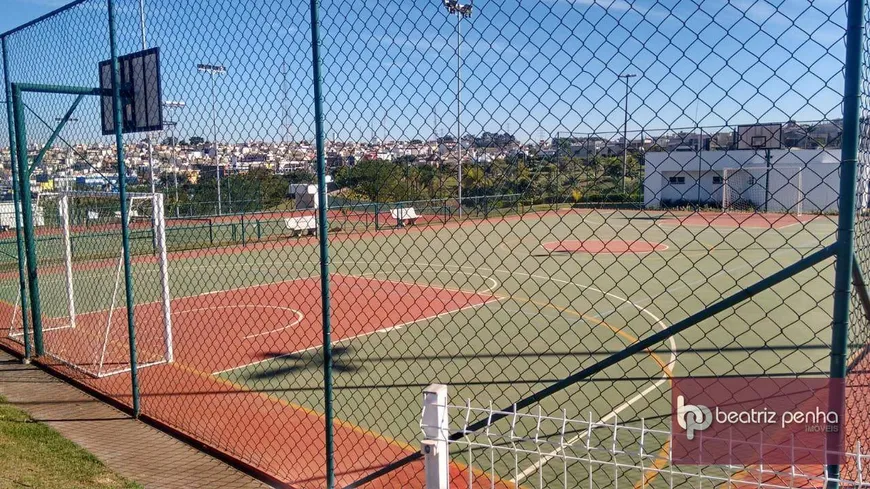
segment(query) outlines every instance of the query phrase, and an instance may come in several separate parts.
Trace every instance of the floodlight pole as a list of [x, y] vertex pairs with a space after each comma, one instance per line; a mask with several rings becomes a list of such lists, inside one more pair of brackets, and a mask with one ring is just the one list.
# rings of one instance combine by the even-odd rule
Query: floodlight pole
[[226, 68], [222, 65], [197, 64], [198, 71], [208, 73], [211, 78], [212, 118], [212, 141], [214, 153], [214, 162], [216, 171], [218, 215], [222, 215], [221, 192], [221, 182], [218, 154], [216, 118], [216, 86], [215, 75], [220, 74], [222, 75], [226, 73]]
[[461, 26], [462, 15], [457, 15], [457, 127], [458, 181], [459, 219], [463, 218], [463, 206], [462, 183], [463, 176], [462, 159], [462, 137], [461, 114], [461, 95], [462, 85], [461, 72], [462, 64], [461, 47], [462, 43]]
[[462, 19], [471, 17], [473, 8], [472, 4], [459, 4], [457, 0], [444, 0], [444, 4], [449, 14], [457, 16], [457, 23], [456, 27], [457, 37], [457, 92], [456, 96], [457, 104], [457, 134], [456, 138], [458, 175], [458, 184], [459, 218], [461, 219], [463, 215], [462, 173], [462, 131], [461, 114], [462, 110], [461, 99], [462, 82], [461, 75], [462, 64], [461, 47], [462, 43], [461, 24]]
[[[177, 141], [176, 131], [177, 121], [172, 121], [172, 131], [171, 135], [172, 145], [172, 154], [174, 158], [173, 168], [175, 197], [175, 209], [176, 217], [180, 217], [178, 186], [178, 177], [177, 179], [178, 167], [177, 160], [178, 156], [176, 147]], [[163, 102], [163, 106], [168, 109], [178, 108], [178, 109], [186, 107], [186, 103], [183, 101], [176, 101], [168, 100]]]
[[216, 173], [218, 216], [222, 215], [221, 180], [219, 160], [217, 140], [216, 119], [216, 107], [215, 84], [214, 74], [212, 72], [211, 76], [212, 114], [212, 134], [213, 156]]
[[623, 135], [624, 139], [623, 166], [622, 169], [622, 192], [624, 197], [626, 190], [627, 157], [628, 146], [627, 135], [628, 116], [629, 112], [628, 104], [629, 98], [629, 79], [638, 76], [635, 74], [632, 73], [628, 74], [621, 74], [616, 77], [625, 79], [625, 98], [624, 121]]
[[[151, 193], [156, 194], [156, 188], [153, 155], [153, 149], [152, 132], [147, 133], [148, 147], [149, 175]], [[144, 0], [139, 0], [138, 4], [139, 8], [140, 26], [140, 31], [142, 50], [146, 50], [148, 46], [147, 43], [146, 27], [145, 8]], [[156, 228], [157, 223], [156, 216], [152, 214], [152, 229]], [[154, 244], [156, 250], [156, 241]]]

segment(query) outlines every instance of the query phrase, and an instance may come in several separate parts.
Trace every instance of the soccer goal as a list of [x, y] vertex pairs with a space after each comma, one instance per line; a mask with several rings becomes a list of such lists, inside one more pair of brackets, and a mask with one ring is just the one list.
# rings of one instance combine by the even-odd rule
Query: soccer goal
[[[60, 192], [39, 194], [35, 203], [40, 219], [34, 220], [39, 277], [44, 342], [46, 355], [76, 370], [97, 378], [130, 371], [130, 357], [119, 194], [110, 192]], [[173, 361], [172, 325], [163, 195], [158, 193], [128, 193], [126, 202], [131, 249], [134, 255], [133, 268], [137, 304], [133, 311], [136, 327], [137, 364], [140, 368]], [[23, 343], [24, 334], [21, 328], [20, 294], [16, 302], [8, 337]]]
[[766, 167], [751, 167], [725, 168], [722, 172], [722, 207], [724, 212], [741, 211], [777, 212], [801, 215], [804, 196], [802, 188], [802, 167], [794, 166], [776, 166]]

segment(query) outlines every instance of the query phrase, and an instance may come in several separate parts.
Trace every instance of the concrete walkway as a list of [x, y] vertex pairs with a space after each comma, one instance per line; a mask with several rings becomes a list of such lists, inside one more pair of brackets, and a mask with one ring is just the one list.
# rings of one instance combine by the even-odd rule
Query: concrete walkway
[[0, 394], [11, 404], [23, 410], [36, 420], [46, 423], [64, 436], [90, 452], [119, 474], [149, 488], [268, 488], [269, 486], [208, 455], [203, 453], [144, 423], [133, 420], [129, 416], [67, 384], [31, 365], [24, 365], [6, 352], [0, 351]]

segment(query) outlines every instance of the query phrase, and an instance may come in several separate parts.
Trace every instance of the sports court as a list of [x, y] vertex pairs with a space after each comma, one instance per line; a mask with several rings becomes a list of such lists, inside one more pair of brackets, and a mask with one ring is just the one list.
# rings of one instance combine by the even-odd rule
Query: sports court
[[[332, 255], [331, 293], [337, 476], [342, 485], [419, 449], [420, 392], [432, 382], [447, 383], [455, 401], [488, 399], [500, 408], [675, 322], [686, 315], [833, 241], [835, 225], [829, 217], [800, 218], [798, 226], [774, 226], [783, 216], [763, 215], [744, 226], [741, 217], [610, 209], [566, 209], [337, 234], [330, 240]], [[286, 481], [311, 488], [322, 484], [323, 404], [321, 310], [316, 238], [286, 236], [234, 246], [169, 253], [173, 362], [161, 362], [165, 349], [158, 262], [147, 254], [134, 260], [139, 361], [158, 363], [140, 370], [143, 412]], [[687, 374], [730, 375], [813, 373], [829, 354], [825, 330], [829, 283], [826, 267], [808, 271], [738, 306], [733, 314], [717, 317], [540, 403], [545, 413], [573, 407], [570, 416], [668, 425], [670, 377]], [[112, 282], [116, 271], [112, 259], [102, 259], [73, 271], [79, 306], [76, 328], [51, 329], [45, 333], [46, 349], [82, 364], [100, 350], [100, 335], [105, 333], [105, 364], [124, 364], [127, 354], [125, 310], [117, 307], [107, 329], [106, 294], [96, 285]], [[465, 452], [451, 455], [458, 475], [470, 460], [480, 486], [524, 484], [502, 460], [480, 460]], [[519, 460], [520, 479], [559, 476], [562, 466], [533, 457]], [[64, 304], [63, 266], [41, 275], [45, 304]], [[374, 483], [387, 486], [416, 485], [422, 471], [417, 461]], [[103, 392], [123, 392], [129, 380], [126, 373], [99, 378], [70, 372]], [[17, 290], [14, 275], [8, 275], [3, 290], [8, 325]], [[619, 480], [633, 485], [650, 474], [627, 471]], [[579, 485], [606, 474], [568, 473]], [[666, 440], [646, 440], [645, 444], [666, 450]], [[258, 440], [256, 452], [250, 452], [250, 439]], [[194, 279], [207, 271], [212, 281]], [[178, 239], [170, 226], [166, 240]]]
[[[402, 488], [805, 488], [864, 487], [870, 479], [867, 364], [870, 355], [870, 133], [867, 129], [870, 25], [862, 0], [784, 4], [733, 2], [378, 0], [313, 1], [75, 0], [67, 6], [1, 34], [7, 122], [1, 177], [14, 188], [12, 204], [0, 201], [0, 344], [118, 402], [262, 479], [287, 487]], [[675, 456], [681, 436], [704, 432], [711, 402], [678, 398], [683, 380], [741, 378], [846, 380], [845, 425], [809, 425], [844, 461], [723, 463]]]

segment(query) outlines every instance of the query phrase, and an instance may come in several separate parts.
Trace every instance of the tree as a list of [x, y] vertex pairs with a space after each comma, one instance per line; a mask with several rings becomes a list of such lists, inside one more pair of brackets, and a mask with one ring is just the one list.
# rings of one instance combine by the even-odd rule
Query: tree
[[169, 136], [171, 137], [167, 137], [162, 140], [161, 145], [168, 146], [177, 145], [179, 141], [177, 137], [175, 137]]
[[490, 192], [491, 180], [487, 177], [486, 173], [482, 167], [475, 165], [464, 170], [463, 177], [463, 186], [470, 190], [469, 195], [485, 195]]
[[198, 146], [202, 145], [205, 141], [202, 137], [197, 136], [193, 136], [189, 138], [189, 144], [194, 146]]
[[[159, 181], [160, 185], [164, 188], [174, 188], [176, 177], [172, 172], [162, 172], [159, 177]], [[189, 175], [184, 172], [177, 172], [177, 179], [179, 187], [187, 186], [189, 182]]]
[[336, 183], [340, 187], [349, 189], [372, 202], [385, 202], [406, 200], [409, 194], [409, 188], [403, 166], [385, 160], [363, 160], [353, 167], [336, 173]]
[[310, 172], [306, 170], [294, 170], [284, 174], [287, 179], [288, 183], [310, 183], [315, 181], [316, 177]]

